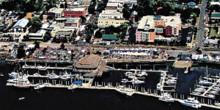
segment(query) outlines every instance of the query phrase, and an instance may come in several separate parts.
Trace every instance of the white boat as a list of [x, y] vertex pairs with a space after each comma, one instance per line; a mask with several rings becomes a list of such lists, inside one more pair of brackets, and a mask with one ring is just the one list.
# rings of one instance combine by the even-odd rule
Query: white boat
[[131, 80], [132, 84], [144, 84], [145, 82], [137, 79], [135, 78], [134, 78]]
[[157, 90], [161, 90], [161, 83], [158, 83], [157, 86]]
[[70, 75], [70, 73], [69, 75], [66, 71], [65, 74], [59, 77], [62, 78], [60, 79], [67, 80], [71, 78]]
[[54, 73], [50, 73], [52, 74], [47, 74], [48, 78], [51, 79], [59, 79], [60, 77]]
[[161, 101], [168, 102], [174, 102], [175, 101], [170, 94], [166, 93], [163, 93], [162, 92], [161, 97], [159, 97], [160, 102]]
[[220, 103], [214, 103], [215, 106], [220, 106]]
[[44, 84], [42, 85], [39, 84], [35, 86], [34, 89], [37, 90], [44, 88], [46, 86]]
[[47, 67], [43, 66], [38, 66], [36, 67], [40, 70], [45, 71], [47, 70]]
[[211, 98], [215, 99], [215, 95], [211, 94], [209, 94], [205, 95], [209, 98]]
[[124, 94], [128, 96], [132, 96], [134, 94], [134, 90], [130, 88], [120, 88], [116, 89], [116, 91], [122, 94]]
[[201, 105], [198, 100], [195, 100], [195, 98], [188, 98], [185, 100], [181, 100], [180, 102], [182, 105], [187, 106], [194, 108], [200, 108], [201, 106]]
[[24, 100], [25, 98], [26, 97], [21, 97], [17, 100]]
[[144, 71], [140, 72], [139, 71], [136, 75], [136, 76], [141, 77], [149, 75]]
[[19, 77], [19, 73], [17, 72], [12, 72], [8, 74], [10, 78], [14, 79]]
[[128, 80], [124, 78], [124, 79], [121, 80], [122, 83], [127, 83], [128, 81]]
[[32, 75], [37, 76], [42, 76], [38, 73], [35, 73]]
[[135, 76], [133, 72], [126, 72], [125, 75], [126, 76], [131, 79], [133, 79]]
[[168, 80], [164, 82], [168, 85], [175, 85], [176, 84], [176, 80]]
[[1, 77], [5, 76], [1, 73], [0, 76]]
[[73, 90], [77, 88], [73, 85], [70, 85], [68, 88], [68, 90]]

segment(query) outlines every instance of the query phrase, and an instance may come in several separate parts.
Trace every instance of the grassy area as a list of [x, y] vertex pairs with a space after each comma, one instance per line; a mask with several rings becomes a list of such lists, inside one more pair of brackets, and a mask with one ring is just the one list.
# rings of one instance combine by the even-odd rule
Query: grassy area
[[220, 37], [220, 34], [217, 34], [215, 29], [211, 29], [210, 32], [210, 37], [215, 37], [213, 36]]

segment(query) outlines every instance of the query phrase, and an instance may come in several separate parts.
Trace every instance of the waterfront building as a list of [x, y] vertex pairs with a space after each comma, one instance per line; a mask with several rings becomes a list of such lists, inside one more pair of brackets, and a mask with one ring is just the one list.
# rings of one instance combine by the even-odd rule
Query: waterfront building
[[167, 37], [177, 37], [179, 34], [180, 29], [181, 31], [181, 23], [182, 23], [180, 18], [180, 14], [176, 14], [175, 16], [157, 16], [159, 15], [154, 16], [150, 15], [151, 16], [144, 16], [139, 22], [138, 29], [137, 27], [136, 34], [136, 42], [140, 43], [143, 42], [154, 42], [156, 40], [167, 39], [171, 39], [169, 38], [164, 38]]
[[86, 12], [86, 8], [75, 8], [71, 9], [73, 8], [69, 8], [64, 10], [64, 14], [65, 18], [72, 17], [77, 17], [84, 16], [85, 17]]
[[116, 10], [105, 10], [99, 15], [98, 22], [98, 26], [99, 28], [103, 28], [111, 26], [117, 27], [126, 22], [127, 21], [123, 18], [123, 14], [119, 12]]

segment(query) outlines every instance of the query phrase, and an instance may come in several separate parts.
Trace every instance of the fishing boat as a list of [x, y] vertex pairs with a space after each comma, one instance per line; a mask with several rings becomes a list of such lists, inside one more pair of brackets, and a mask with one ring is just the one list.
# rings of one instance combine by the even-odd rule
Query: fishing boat
[[175, 101], [170, 94], [166, 93], [163, 93], [162, 92], [161, 97], [159, 97], [160, 102], [161, 101], [168, 102], [174, 102]]
[[181, 100], [180, 102], [182, 105], [187, 106], [194, 108], [200, 108], [201, 106], [201, 105], [198, 100], [195, 100], [195, 98], [188, 98], [185, 100]]

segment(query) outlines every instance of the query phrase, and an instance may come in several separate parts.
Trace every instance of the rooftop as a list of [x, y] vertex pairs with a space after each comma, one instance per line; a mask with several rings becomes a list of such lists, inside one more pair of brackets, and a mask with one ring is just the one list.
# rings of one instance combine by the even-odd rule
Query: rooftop
[[105, 6], [110, 7], [118, 7], [118, 3], [107, 3], [107, 5]]
[[65, 9], [61, 8], [52, 8], [47, 12], [52, 13], [60, 13]]
[[118, 40], [117, 35], [109, 34], [105, 34], [102, 36], [102, 40]]
[[27, 23], [28, 25], [29, 20], [24, 18], [23, 18], [18, 21], [16, 23], [13, 27], [19, 26], [23, 28], [26, 27]]
[[82, 68], [83, 69], [84, 68], [93, 69], [97, 68], [101, 60], [101, 59], [102, 58], [97, 55], [91, 55], [87, 56], [83, 58], [78, 62], [77, 62], [73, 65], [77, 68]]
[[84, 8], [72, 8], [74, 9], [69, 8], [65, 10], [68, 11], [84, 11], [86, 9]]
[[78, 23], [80, 19], [81, 18], [67, 18], [65, 23]]

